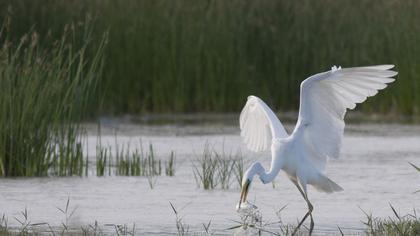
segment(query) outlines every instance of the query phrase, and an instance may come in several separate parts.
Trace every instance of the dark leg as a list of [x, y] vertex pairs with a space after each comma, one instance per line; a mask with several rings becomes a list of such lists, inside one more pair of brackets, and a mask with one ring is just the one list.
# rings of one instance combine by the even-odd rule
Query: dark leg
[[308, 205], [308, 211], [299, 223], [298, 225], [293, 232], [292, 235], [294, 235], [298, 232], [297, 231], [301, 226], [308, 216], [310, 216], [311, 221], [310, 226], [309, 235], [311, 235], [314, 227], [314, 223], [312, 214], [313, 208], [313, 206], [308, 199], [307, 195], [302, 189], [297, 181], [292, 180], [292, 181], [298, 189], [301, 194], [307, 203]]

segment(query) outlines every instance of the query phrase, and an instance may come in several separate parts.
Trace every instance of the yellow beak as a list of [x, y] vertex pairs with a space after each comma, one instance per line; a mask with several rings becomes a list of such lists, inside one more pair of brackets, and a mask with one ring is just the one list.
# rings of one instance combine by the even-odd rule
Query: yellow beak
[[249, 186], [251, 182], [251, 181], [247, 179], [243, 185], [242, 188], [240, 198], [239, 204], [239, 208], [241, 207], [241, 203], [242, 203], [246, 202], [247, 194], [248, 194]]

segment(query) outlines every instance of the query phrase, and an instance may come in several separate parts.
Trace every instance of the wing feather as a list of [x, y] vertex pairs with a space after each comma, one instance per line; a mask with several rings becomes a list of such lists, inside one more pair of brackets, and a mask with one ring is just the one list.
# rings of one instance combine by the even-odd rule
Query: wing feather
[[277, 117], [271, 109], [259, 98], [255, 96], [249, 96], [247, 102], [244, 107], [241, 113], [240, 118], [240, 123], [241, 135], [248, 148], [253, 151], [263, 151], [269, 149], [273, 138], [284, 138], [289, 137], [283, 126]]
[[387, 87], [387, 84], [394, 81], [392, 77], [397, 75], [397, 71], [392, 71], [393, 65], [380, 65], [377, 66], [336, 69], [315, 75], [310, 77], [301, 83], [300, 108], [298, 122], [293, 133], [301, 133], [300, 138], [300, 142], [304, 147], [304, 152], [309, 159], [318, 170], [324, 171], [328, 158], [338, 158], [345, 124], [343, 120], [347, 109], [354, 109], [357, 103], [363, 103], [368, 97], [376, 95], [378, 91]]

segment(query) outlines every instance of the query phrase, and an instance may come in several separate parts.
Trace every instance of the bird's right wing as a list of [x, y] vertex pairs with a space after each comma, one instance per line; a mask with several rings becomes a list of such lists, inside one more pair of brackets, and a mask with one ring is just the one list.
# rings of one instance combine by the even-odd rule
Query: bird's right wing
[[380, 90], [385, 88], [387, 84], [395, 80], [391, 77], [395, 76], [397, 72], [390, 70], [395, 66], [391, 65], [379, 65], [379, 66], [344, 68], [343, 69], [334, 67], [329, 71], [312, 76], [305, 80], [301, 83], [300, 106], [298, 122], [294, 131], [300, 139], [301, 148], [319, 171], [324, 171], [328, 157], [334, 158], [338, 158], [344, 129], [344, 117], [346, 110], [355, 108], [356, 104], [365, 101], [367, 97], [374, 96]]
[[277, 117], [271, 109], [259, 98], [255, 96], [249, 96], [247, 102], [244, 107], [240, 115], [240, 123], [241, 135], [248, 148], [253, 151], [263, 151], [268, 149], [271, 147], [272, 139], [275, 138], [284, 138], [289, 137], [283, 126]]

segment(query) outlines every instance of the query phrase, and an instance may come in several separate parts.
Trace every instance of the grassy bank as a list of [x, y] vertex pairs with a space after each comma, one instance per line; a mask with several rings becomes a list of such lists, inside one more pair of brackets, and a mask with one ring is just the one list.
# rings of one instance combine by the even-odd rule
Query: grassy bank
[[365, 112], [377, 112], [410, 115], [418, 115], [420, 106], [420, 86], [418, 81], [420, 73], [420, 14], [420, 2], [414, 0], [400, 1], [386, 0], [380, 3], [371, 0], [353, 1], [337, 0], [306, 1], [266, 0], [262, 1], [238, 0], [223, 1], [215, 0], [181, 1], [153, 0], [53, 1], [10, 0], [0, 3], [2, 16], [9, 14], [14, 20], [13, 35], [19, 35], [34, 26], [41, 36], [59, 33], [65, 23], [82, 21], [88, 13], [96, 19], [96, 30], [93, 37], [99, 40], [103, 31], [109, 29], [109, 46], [106, 52], [107, 63], [101, 88], [105, 95], [105, 102], [101, 112], [113, 114], [151, 112], [213, 112], [238, 111], [242, 106], [248, 94], [256, 94], [267, 100], [269, 104], [283, 111], [297, 109], [299, 83], [307, 76], [329, 68], [333, 65], [354, 66], [384, 63], [395, 63], [399, 74], [398, 82], [359, 108]]

